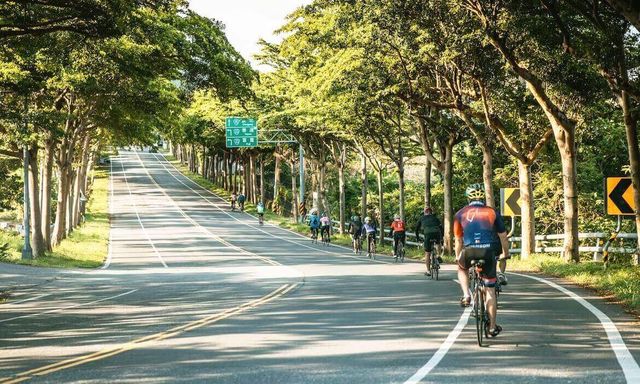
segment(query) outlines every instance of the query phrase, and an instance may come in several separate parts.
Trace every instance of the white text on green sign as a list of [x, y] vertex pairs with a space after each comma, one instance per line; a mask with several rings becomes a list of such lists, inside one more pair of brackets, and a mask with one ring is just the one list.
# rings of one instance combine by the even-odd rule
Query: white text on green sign
[[225, 127], [228, 128], [255, 128], [257, 127], [257, 123], [256, 119], [247, 118], [231, 117], [227, 117], [225, 123]]

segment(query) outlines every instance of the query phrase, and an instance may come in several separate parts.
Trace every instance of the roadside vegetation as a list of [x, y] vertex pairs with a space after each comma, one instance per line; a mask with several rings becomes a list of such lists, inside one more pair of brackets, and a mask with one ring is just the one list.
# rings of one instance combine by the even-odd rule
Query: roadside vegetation
[[108, 195], [109, 181], [108, 169], [101, 167], [94, 170], [92, 189], [87, 206], [84, 222], [77, 227], [57, 246], [52, 251], [30, 261], [21, 261], [21, 252], [23, 245], [23, 237], [16, 233], [0, 232], [0, 244], [4, 243], [8, 244], [6, 257], [0, 261], [43, 267], [70, 268], [94, 268], [102, 265], [107, 255], [108, 250], [109, 230]]

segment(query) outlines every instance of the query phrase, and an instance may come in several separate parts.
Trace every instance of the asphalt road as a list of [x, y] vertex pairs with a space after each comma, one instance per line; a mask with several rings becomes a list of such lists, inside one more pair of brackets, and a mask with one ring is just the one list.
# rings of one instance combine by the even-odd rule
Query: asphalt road
[[[640, 383], [640, 334], [637, 319], [586, 291], [551, 279], [511, 274], [509, 286], [500, 297], [499, 321], [505, 331], [484, 348], [476, 346], [474, 320], [458, 304], [459, 293], [453, 266], [445, 266], [439, 282], [424, 278], [421, 263], [394, 264], [387, 256], [374, 261], [353, 255], [341, 247], [313, 245], [304, 237], [270, 225], [258, 226], [256, 218], [237, 212], [230, 212], [226, 203], [181, 175], [162, 155], [124, 151], [112, 160], [112, 237], [110, 257], [102, 270], [51, 272], [56, 277], [36, 286], [24, 288], [0, 309], [0, 382], [102, 383], [111, 382], [336, 383]], [[0, 279], [10, 272], [0, 270]]]

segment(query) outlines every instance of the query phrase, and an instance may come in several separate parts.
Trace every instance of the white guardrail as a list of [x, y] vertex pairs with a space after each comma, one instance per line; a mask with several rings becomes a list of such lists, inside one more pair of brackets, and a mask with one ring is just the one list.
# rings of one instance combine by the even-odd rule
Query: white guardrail
[[[593, 245], [581, 244], [579, 247], [579, 252], [593, 252], [593, 259], [597, 261], [602, 259], [602, 254], [605, 242], [609, 239], [611, 233], [597, 232], [591, 233], [578, 233], [579, 240], [583, 240], [587, 243], [591, 243]], [[563, 253], [562, 241], [564, 240], [564, 234], [553, 234], [549, 235], [535, 235], [535, 244], [535, 253]], [[616, 240], [619, 244], [618, 246], [610, 246], [608, 250], [613, 253], [632, 254], [636, 252], [636, 247], [637, 233], [618, 233]], [[521, 237], [510, 237], [509, 242], [511, 247], [510, 254], [517, 254], [521, 252], [520, 248], [514, 247], [514, 245], [520, 243], [522, 239]], [[408, 245], [419, 247], [423, 246], [422, 242], [406, 241]], [[335, 234], [339, 231], [339, 223], [333, 222], [332, 226]], [[407, 232], [407, 239], [416, 237], [415, 233]], [[634, 240], [628, 247], [623, 244], [625, 240]], [[384, 237], [384, 241], [392, 242], [393, 238]], [[593, 240], [590, 242], [585, 240]]]

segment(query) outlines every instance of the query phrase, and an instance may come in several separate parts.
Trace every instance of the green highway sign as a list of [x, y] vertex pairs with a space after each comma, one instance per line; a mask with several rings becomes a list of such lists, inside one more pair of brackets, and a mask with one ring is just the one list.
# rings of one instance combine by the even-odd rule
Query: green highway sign
[[258, 128], [255, 127], [251, 128], [226, 128], [226, 137], [229, 138], [234, 138], [253, 137], [257, 137], [257, 129]]
[[232, 117], [227, 117], [225, 123], [225, 128], [252, 128], [257, 129], [257, 119], [246, 118]]
[[225, 122], [226, 134], [226, 144], [227, 148], [242, 147], [254, 147], [258, 145], [258, 131], [256, 119], [233, 117], [228, 117]]

